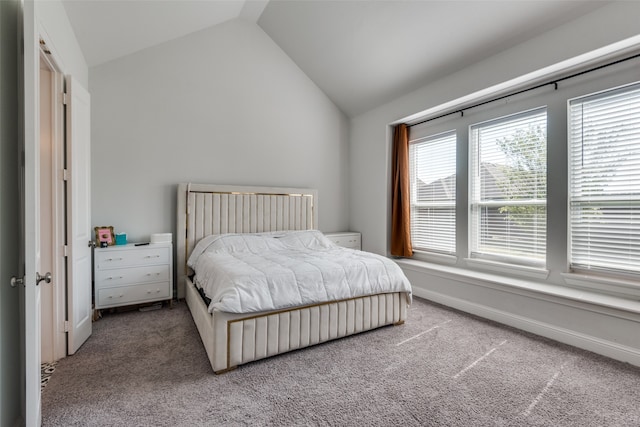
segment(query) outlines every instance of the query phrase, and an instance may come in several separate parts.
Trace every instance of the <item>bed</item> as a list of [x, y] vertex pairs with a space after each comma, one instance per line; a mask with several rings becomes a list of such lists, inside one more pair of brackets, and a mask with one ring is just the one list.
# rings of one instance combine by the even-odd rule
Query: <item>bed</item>
[[[252, 306], [243, 302], [220, 305], [217, 297], [205, 303], [203, 281], [204, 273], [194, 277], [194, 271], [186, 262], [195, 267], [198, 260], [197, 255], [213, 246], [216, 254], [206, 256], [219, 257], [217, 245], [237, 247], [239, 242], [251, 246], [253, 241], [275, 241], [276, 251], [304, 235], [304, 245], [327, 245], [317, 231], [318, 192], [312, 189], [295, 188], [238, 186], [184, 183], [178, 185], [177, 204], [177, 297], [186, 301], [200, 335], [214, 373], [227, 372], [242, 364], [384, 326], [404, 324], [411, 299], [410, 287], [399, 287], [394, 291], [374, 289], [365, 295], [326, 292], [330, 300], [317, 302], [312, 298], [300, 298], [269, 306]], [[342, 258], [364, 256], [381, 258], [376, 262], [393, 263], [384, 257], [339, 247]], [[297, 252], [300, 243], [293, 243], [294, 247], [285, 246], [284, 251]], [[326, 252], [330, 255], [335, 249], [327, 247]], [[308, 254], [308, 261], [315, 255]], [[306, 246], [299, 251], [308, 251]]]

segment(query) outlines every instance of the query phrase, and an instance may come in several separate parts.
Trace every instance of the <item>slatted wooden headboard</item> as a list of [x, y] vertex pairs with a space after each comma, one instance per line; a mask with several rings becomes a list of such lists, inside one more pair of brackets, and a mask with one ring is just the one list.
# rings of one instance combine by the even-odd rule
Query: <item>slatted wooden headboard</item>
[[186, 262], [195, 245], [201, 238], [211, 234], [232, 233], [251, 233], [272, 231], [318, 229], [317, 212], [318, 206], [317, 189], [298, 188], [239, 186], [182, 183], [178, 185], [177, 206], [177, 298], [185, 298], [185, 279], [189, 272]]

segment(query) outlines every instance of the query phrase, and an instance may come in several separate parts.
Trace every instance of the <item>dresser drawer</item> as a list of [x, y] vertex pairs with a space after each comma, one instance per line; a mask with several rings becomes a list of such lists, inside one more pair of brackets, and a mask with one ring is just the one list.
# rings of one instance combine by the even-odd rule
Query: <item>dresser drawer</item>
[[152, 283], [133, 286], [107, 288], [101, 289], [97, 289], [96, 302], [96, 308], [104, 308], [129, 304], [142, 303], [142, 302], [166, 299], [170, 299], [170, 282], [162, 282], [160, 283]]
[[133, 267], [102, 270], [96, 271], [95, 276], [96, 288], [100, 288], [115, 287], [133, 283], [165, 282], [170, 280], [169, 273], [169, 265], [154, 265], [139, 267]]
[[325, 236], [331, 241], [337, 245], [342, 247], [361, 250], [361, 237], [360, 233], [329, 233]]
[[95, 258], [95, 265], [97, 270], [101, 270], [122, 267], [157, 264], [167, 264], [170, 260], [170, 249], [166, 247], [155, 247], [150, 246], [143, 249], [133, 250], [123, 250], [111, 249], [104, 251], [96, 251]]

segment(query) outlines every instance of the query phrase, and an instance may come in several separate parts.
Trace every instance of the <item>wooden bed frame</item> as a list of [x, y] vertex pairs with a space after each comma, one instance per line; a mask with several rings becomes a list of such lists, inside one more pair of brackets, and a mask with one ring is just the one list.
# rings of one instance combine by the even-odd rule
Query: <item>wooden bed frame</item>
[[375, 295], [268, 312], [245, 314], [226, 313], [216, 310], [211, 314], [189, 277], [192, 273], [185, 263], [198, 240], [210, 234], [231, 233], [251, 233], [272, 231], [317, 229], [317, 216], [318, 196], [316, 190], [300, 188], [256, 187], [201, 184], [179, 184], [177, 202], [177, 291], [179, 299], [185, 298], [204, 345], [213, 370], [217, 373], [226, 372], [242, 364], [387, 325], [404, 323], [407, 312], [407, 296], [401, 292]]

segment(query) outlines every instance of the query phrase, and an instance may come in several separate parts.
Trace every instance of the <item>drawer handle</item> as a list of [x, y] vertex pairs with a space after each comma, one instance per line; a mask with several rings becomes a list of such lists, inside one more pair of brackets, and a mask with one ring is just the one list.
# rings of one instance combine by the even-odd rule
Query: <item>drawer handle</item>
[[149, 255], [145, 256], [145, 258], [158, 258], [161, 256], [159, 255]]
[[106, 261], [118, 261], [124, 259], [120, 257], [121, 258], [107, 258]]
[[123, 279], [123, 276], [120, 276], [116, 277], [108, 277], [107, 280], [116, 280]]
[[[152, 274], [154, 273], [148, 273], [145, 275], [150, 276], [154, 275]], [[158, 276], [161, 274], [159, 273], [155, 273], [156, 276]]]

